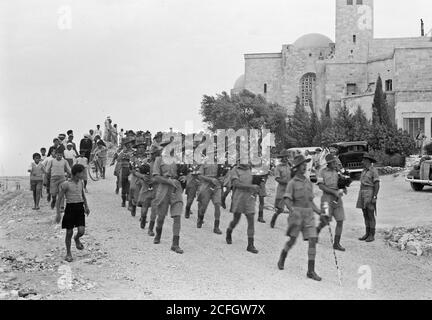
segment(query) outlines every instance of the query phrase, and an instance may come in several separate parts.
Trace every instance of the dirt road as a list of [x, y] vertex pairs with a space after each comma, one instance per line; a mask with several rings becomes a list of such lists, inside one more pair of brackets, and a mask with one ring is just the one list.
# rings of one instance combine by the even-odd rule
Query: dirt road
[[[259, 254], [254, 255], [247, 252], [246, 222], [244, 216], [233, 234], [233, 245], [229, 246], [225, 243], [225, 235], [220, 236], [212, 233], [213, 210], [210, 206], [202, 229], [196, 229], [196, 203], [193, 208], [194, 215], [188, 220], [183, 218], [180, 244], [185, 253], [181, 256], [170, 251], [172, 231], [172, 219], [166, 219], [161, 244], [155, 245], [147, 233], [139, 228], [139, 217], [133, 218], [126, 209], [120, 207], [120, 197], [114, 194], [114, 178], [109, 170], [107, 180], [90, 183], [88, 198], [92, 212], [87, 221], [87, 233], [83, 239], [86, 249], [80, 253], [73, 249], [75, 260], [69, 264], [64, 261], [64, 232], [52, 223], [54, 215], [44, 200], [41, 212], [31, 211], [31, 194], [27, 190], [0, 208], [0, 281], [3, 285], [3, 298], [14, 299], [20, 289], [31, 289], [37, 292], [35, 299], [291, 299], [432, 299], [432, 259], [427, 257], [416, 257], [388, 247], [379, 233], [376, 242], [368, 244], [356, 240], [363, 234], [362, 217], [355, 205], [359, 184], [355, 182], [345, 200], [347, 218], [342, 243], [348, 252], [336, 254], [342, 269], [343, 286], [339, 286], [328, 230], [324, 228], [317, 249], [316, 268], [323, 281], [319, 283], [306, 279], [307, 263], [307, 243], [300, 240], [289, 254], [284, 271], [278, 271], [276, 264], [285, 240], [286, 216], [280, 217], [274, 231], [268, 226], [273, 212], [265, 211], [266, 224], [256, 224], [256, 244]], [[432, 202], [431, 191], [414, 193], [401, 177], [383, 177], [378, 212], [378, 228], [397, 226], [432, 224], [431, 206]], [[224, 209], [220, 225], [224, 233], [232, 215]], [[371, 289], [365, 289], [360, 285], [367, 276], [364, 271], [371, 270]], [[72, 280], [71, 286], [64, 285], [64, 279]], [[274, 188], [274, 180], [269, 183], [270, 193]], [[267, 202], [272, 203], [273, 199], [268, 197]]]

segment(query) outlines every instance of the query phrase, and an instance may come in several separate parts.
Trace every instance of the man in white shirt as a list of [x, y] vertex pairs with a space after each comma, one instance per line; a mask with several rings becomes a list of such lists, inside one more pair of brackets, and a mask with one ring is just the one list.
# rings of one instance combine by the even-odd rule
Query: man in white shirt
[[96, 129], [94, 132], [94, 136], [98, 136], [97, 135], [101, 138], [103, 137], [103, 134], [101, 128], [100, 130], [100, 125], [98, 125], [97, 124]]

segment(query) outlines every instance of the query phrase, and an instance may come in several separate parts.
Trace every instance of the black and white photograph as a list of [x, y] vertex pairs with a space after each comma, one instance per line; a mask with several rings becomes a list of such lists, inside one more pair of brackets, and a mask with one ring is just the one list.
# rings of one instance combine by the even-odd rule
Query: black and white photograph
[[432, 300], [432, 1], [426, 0], [139, 0], [0, 0], [0, 301], [141, 300], [146, 311], [156, 310], [159, 318], [201, 318], [219, 316], [269, 317], [277, 312], [272, 302], [331, 300], [335, 301]]

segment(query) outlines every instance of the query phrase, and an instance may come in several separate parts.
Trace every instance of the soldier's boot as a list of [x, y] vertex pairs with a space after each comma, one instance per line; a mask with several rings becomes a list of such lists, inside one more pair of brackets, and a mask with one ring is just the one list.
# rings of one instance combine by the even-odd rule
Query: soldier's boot
[[284, 264], [287, 257], [288, 252], [284, 250], [281, 251], [283, 252], [281, 252], [279, 260], [277, 265], [278, 265], [279, 270], [284, 270]]
[[252, 253], [254, 254], [258, 254], [258, 250], [254, 247], [254, 239], [253, 237], [249, 237], [248, 240], [248, 244], [247, 251]]
[[186, 206], [185, 217], [187, 219], [191, 218], [190, 217], [190, 207], [188, 206]]
[[202, 228], [202, 226], [204, 222], [204, 216], [200, 215], [198, 217], [197, 223], [197, 227], [198, 229]]
[[215, 220], [214, 225], [214, 226], [213, 232], [216, 234], [221, 235], [222, 233], [223, 232], [219, 229], [220, 221], [221, 220]]
[[228, 228], [226, 231], [226, 240], [227, 244], [232, 244], [232, 229]]
[[141, 215], [140, 225], [141, 229], [145, 229], [145, 228], [147, 221], [146, 222], [147, 216], [145, 215]]
[[132, 217], [135, 217], [136, 215], [136, 206], [135, 205], [131, 205], [131, 213]]
[[179, 246], [179, 238], [181, 237], [177, 236], [173, 236], [173, 240], [171, 250], [179, 254], [183, 254], [184, 252]]
[[376, 241], [375, 240], [375, 230], [376, 229], [372, 228], [371, 227], [369, 235], [367, 239], [365, 241], [369, 243], [370, 242]]
[[362, 237], [358, 239], [361, 241], [366, 241], [364, 240], [368, 239], [370, 232], [370, 228], [368, 227], [366, 227], [366, 234]]
[[162, 228], [158, 227], [156, 227], [156, 235], [154, 239], [154, 244], [159, 244], [160, 242], [162, 230]]
[[128, 204], [128, 210], [131, 211], [132, 211], [133, 205], [132, 207], [132, 203], [129, 199]]
[[226, 202], [226, 198], [223, 193], [221, 201], [221, 207], [224, 209], [226, 209], [226, 203], [225, 200]]
[[121, 206], [124, 207], [126, 207], [126, 196], [124, 195], [122, 195], [122, 202]]
[[270, 223], [270, 227], [273, 229], [275, 226], [276, 221], [279, 214], [277, 213], [275, 213], [272, 218]]
[[155, 236], [155, 234], [153, 230], [154, 229], [155, 221], [150, 221], [149, 225], [148, 234], [150, 236]]
[[321, 281], [323, 279], [317, 275], [315, 271], [315, 260], [309, 260], [308, 263], [308, 267], [307, 278], [317, 281]]
[[263, 217], [263, 211], [259, 211], [258, 220], [258, 222], [262, 223], [266, 223], [266, 222]]
[[333, 249], [334, 248], [336, 250], [344, 252], [347, 250], [341, 246], [340, 243], [341, 236], [340, 235], [336, 235], [334, 241]]

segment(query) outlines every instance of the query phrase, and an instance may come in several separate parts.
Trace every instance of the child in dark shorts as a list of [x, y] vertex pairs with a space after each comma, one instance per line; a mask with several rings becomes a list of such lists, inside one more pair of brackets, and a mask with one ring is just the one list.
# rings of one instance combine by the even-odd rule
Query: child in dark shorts
[[60, 187], [59, 201], [57, 203], [57, 222], [59, 222], [61, 217], [60, 203], [61, 203], [64, 196], [66, 200], [66, 206], [64, 215], [62, 221], [62, 229], [66, 229], [66, 236], [65, 241], [67, 253], [65, 260], [69, 262], [73, 261], [71, 250], [71, 242], [73, 234], [73, 230], [76, 226], [79, 230], [74, 238], [77, 250], [82, 250], [85, 248], [79, 239], [85, 234], [85, 213], [88, 217], [90, 213], [84, 191], [83, 179], [85, 174], [85, 166], [78, 164], [73, 166], [71, 171], [72, 177], [69, 181], [63, 182]]

